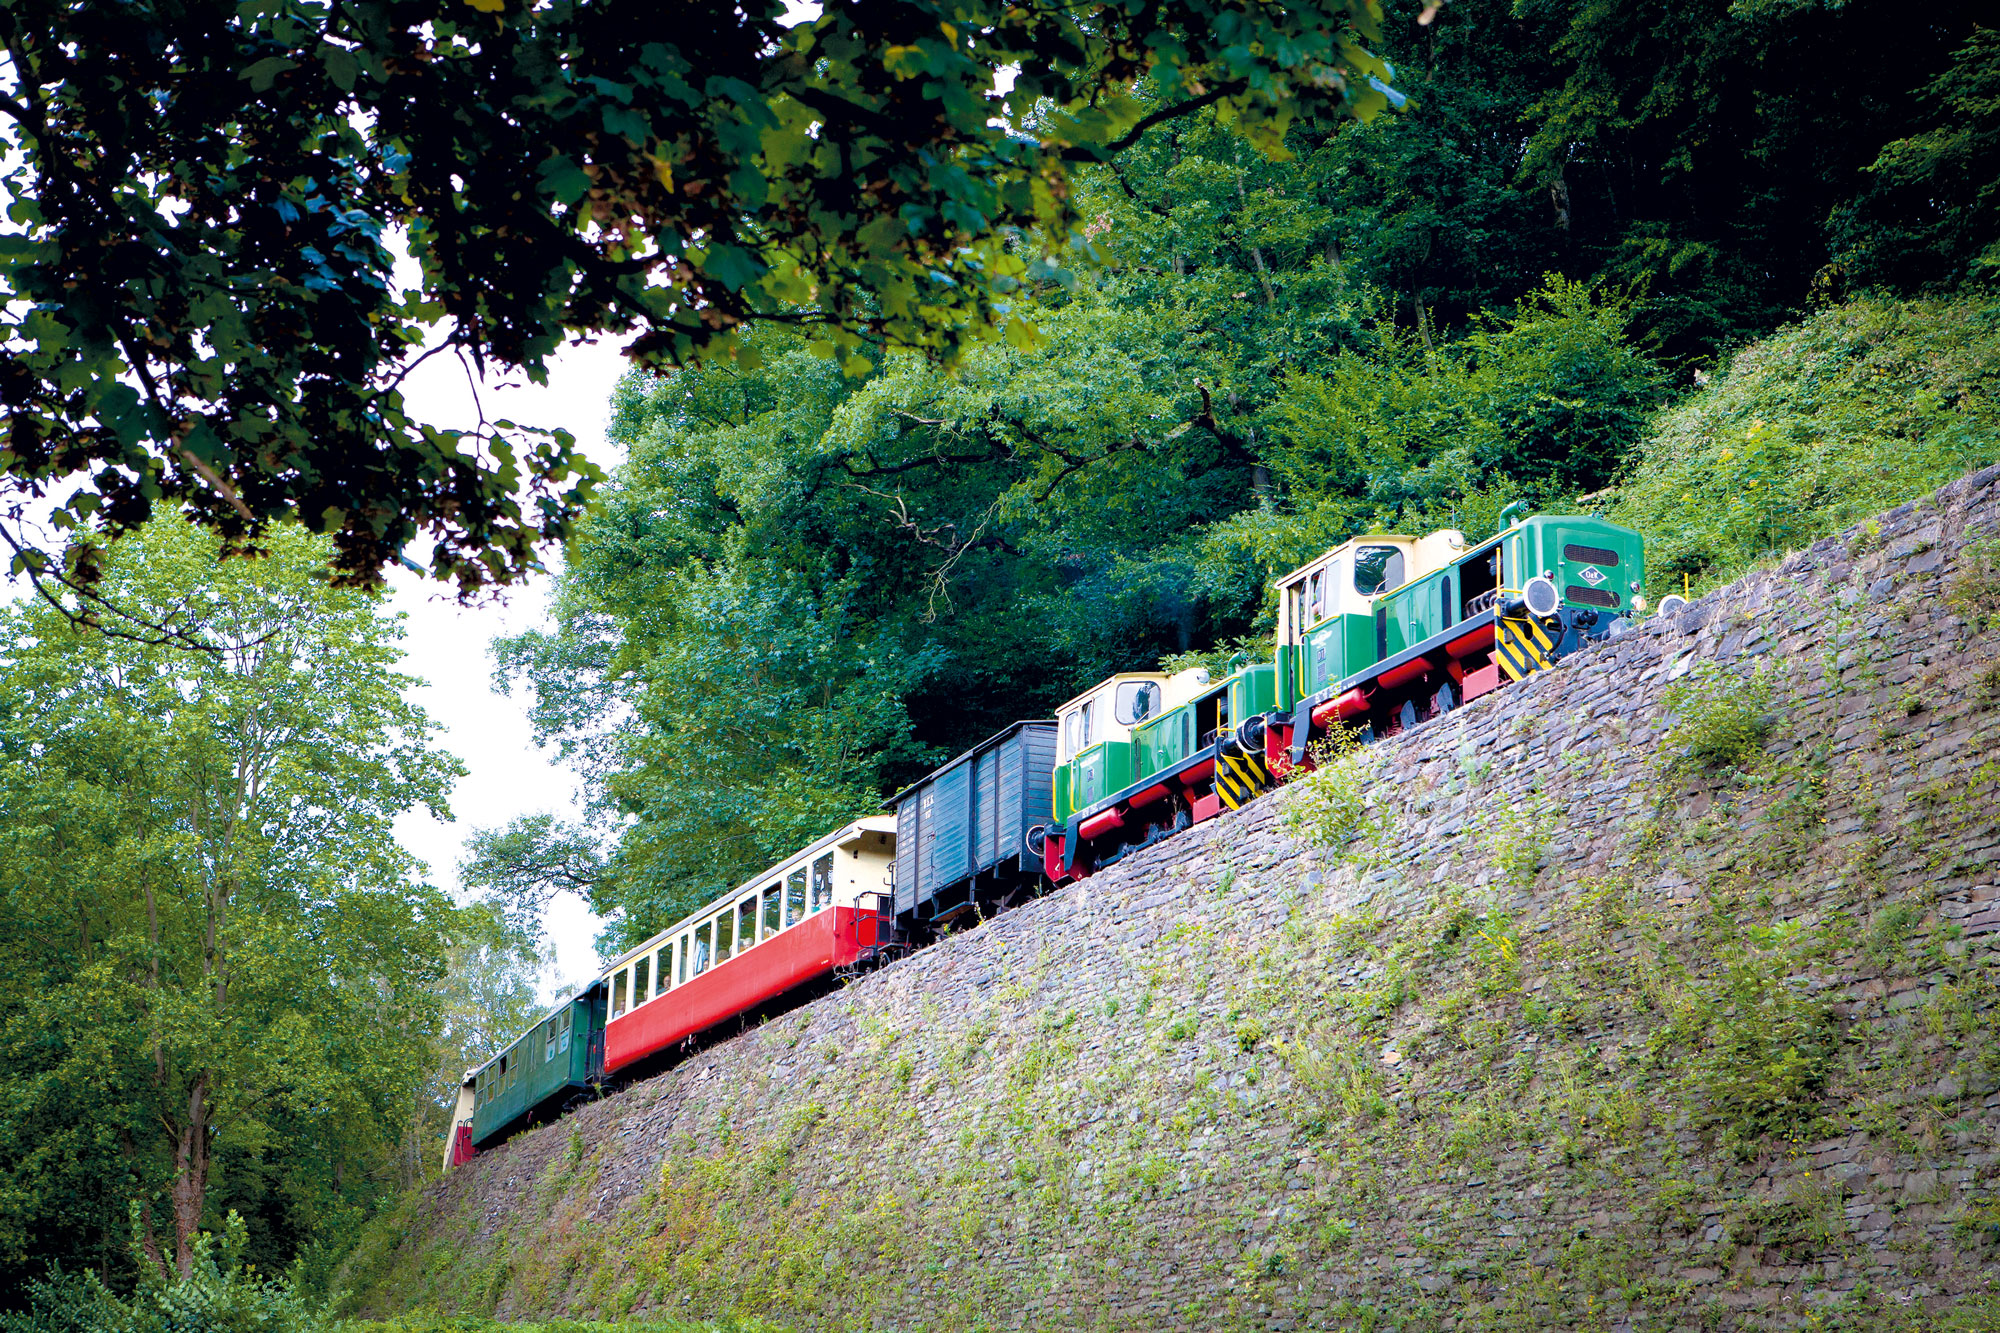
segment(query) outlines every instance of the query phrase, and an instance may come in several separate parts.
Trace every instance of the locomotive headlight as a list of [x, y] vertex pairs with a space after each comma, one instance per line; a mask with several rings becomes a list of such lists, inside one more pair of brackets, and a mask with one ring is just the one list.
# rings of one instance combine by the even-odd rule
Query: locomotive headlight
[[1553, 580], [1544, 575], [1529, 580], [1523, 591], [1523, 597], [1528, 610], [1537, 617], [1548, 617], [1555, 613], [1560, 603], [1560, 597]]
[[1633, 597], [1632, 605], [1636, 611], [1646, 611], [1648, 603], [1642, 595]]

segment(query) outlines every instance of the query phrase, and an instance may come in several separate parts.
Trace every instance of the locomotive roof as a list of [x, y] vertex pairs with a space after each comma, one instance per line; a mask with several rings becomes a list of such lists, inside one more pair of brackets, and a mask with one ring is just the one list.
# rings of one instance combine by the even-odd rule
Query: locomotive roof
[[1055, 719], [1027, 719], [1015, 721], [894, 794], [884, 801], [882, 808], [893, 809], [908, 796], [953, 768], [974, 758], [1024, 727], [1038, 725], [1055, 726]]

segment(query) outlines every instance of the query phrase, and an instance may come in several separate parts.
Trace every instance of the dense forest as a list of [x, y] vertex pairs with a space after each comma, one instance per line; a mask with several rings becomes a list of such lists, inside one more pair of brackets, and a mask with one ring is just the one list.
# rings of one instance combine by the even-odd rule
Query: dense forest
[[[1973, 4], [1460, 1], [1385, 4], [1383, 111], [1365, 122], [1332, 105], [1248, 120], [1225, 101], [1159, 121], [1067, 176], [1090, 253], [1068, 268], [1027, 265], [995, 338], [969, 339], [956, 360], [862, 329], [846, 342], [770, 311], [742, 320], [732, 352], [631, 374], [617, 392], [614, 433], [627, 455], [571, 530], [548, 627], [498, 644], [496, 682], [528, 698], [538, 730], [586, 777], [593, 810], [577, 827], [543, 815], [475, 838], [464, 873], [489, 899], [462, 907], [434, 889], [388, 833], [397, 809], [444, 805], [456, 765], [398, 693], [396, 627], [372, 592], [319, 572], [351, 549], [289, 529], [256, 561], [215, 561], [231, 544], [163, 516], [91, 557], [90, 594], [159, 632], [107, 636], [42, 603], [7, 612], [0, 669], [0, 1290], [57, 1262], [128, 1290], [137, 1273], [191, 1266], [202, 1231], [240, 1212], [249, 1257], [323, 1285], [359, 1219], [431, 1170], [457, 1073], [530, 1015], [534, 917], [550, 893], [580, 888], [610, 923], [608, 946], [643, 936], [1015, 718], [1039, 716], [1107, 672], [1224, 657], [1270, 630], [1272, 576], [1359, 531], [1490, 530], [1506, 502], [1595, 509], [1647, 533], [1654, 590], [1707, 587], [2000, 454], [2000, 38]], [[1170, 95], [1149, 77], [1132, 90], [1146, 107]]]
[[[587, 774], [599, 816], [591, 828], [534, 819], [480, 838], [469, 871], [528, 914], [550, 891], [586, 885], [617, 943], [642, 937], [1015, 718], [1039, 716], [1108, 673], [1245, 645], [1271, 628], [1270, 578], [1360, 530], [1489, 532], [1504, 503], [1595, 507], [1649, 534], [1655, 590], [1710, 587], [1748, 565], [1994, 457], [1992, 301], [2000, 275], [2000, 34], [1972, 26], [1972, 7], [1464, 4], [1394, 13], [1383, 46], [1409, 103], [1366, 124], [1297, 121], [1270, 157], [1211, 115], [1162, 126], [1112, 162], [1080, 173], [1081, 205], [1109, 262], [1030, 294], [1039, 342], [982, 346], [955, 372], [898, 352], [857, 375], [781, 325], [753, 329], [750, 358], [624, 382], [613, 431], [630, 456], [569, 548], [554, 627], [500, 644], [500, 679], [531, 694], [539, 731]], [[1780, 343], [1738, 352], [1787, 324]]]

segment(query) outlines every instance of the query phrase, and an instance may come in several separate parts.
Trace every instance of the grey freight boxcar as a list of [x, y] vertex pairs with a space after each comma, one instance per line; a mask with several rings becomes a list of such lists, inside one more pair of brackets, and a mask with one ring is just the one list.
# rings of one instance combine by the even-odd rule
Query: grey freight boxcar
[[1039, 865], [1022, 847], [1025, 831], [1050, 819], [1056, 724], [1039, 719], [1014, 723], [886, 801], [897, 817], [895, 892], [898, 919], [915, 926], [942, 921], [970, 911], [997, 909], [1036, 891], [1043, 884]]

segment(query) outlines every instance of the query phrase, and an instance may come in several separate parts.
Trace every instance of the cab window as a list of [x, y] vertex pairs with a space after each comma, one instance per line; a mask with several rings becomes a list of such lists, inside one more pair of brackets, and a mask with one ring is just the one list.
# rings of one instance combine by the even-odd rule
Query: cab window
[[1356, 553], [1354, 583], [1356, 592], [1370, 596], [1398, 587], [1404, 582], [1404, 557], [1401, 548], [1393, 546], [1364, 546]]
[[1116, 689], [1114, 715], [1119, 724], [1129, 726], [1142, 722], [1158, 713], [1163, 695], [1160, 685], [1153, 682], [1123, 682]]
[[1325, 608], [1324, 587], [1325, 571], [1318, 571], [1309, 576], [1305, 600], [1305, 622], [1300, 628], [1306, 628], [1323, 618]]

